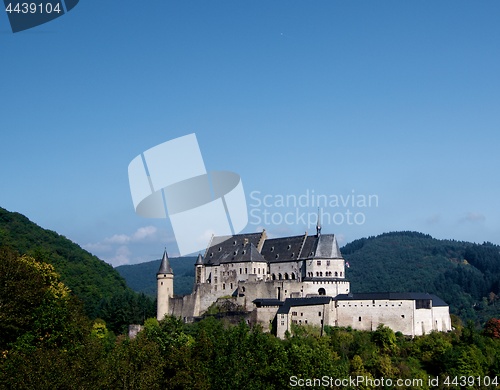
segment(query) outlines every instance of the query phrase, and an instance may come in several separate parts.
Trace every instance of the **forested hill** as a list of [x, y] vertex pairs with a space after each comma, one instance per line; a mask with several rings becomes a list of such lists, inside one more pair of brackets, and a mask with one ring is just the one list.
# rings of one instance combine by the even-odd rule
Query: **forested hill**
[[[140, 312], [140, 318], [134, 320], [142, 320], [145, 311], [154, 310], [154, 306], [149, 298], [142, 297], [127, 287], [126, 282], [112, 266], [99, 259], [65, 237], [54, 232], [40, 227], [21, 214], [13, 212], [0, 208], [0, 247], [7, 247], [21, 254], [29, 254], [38, 260], [52, 264], [60, 275], [62, 280], [83, 303], [87, 314], [92, 318], [100, 317], [110, 322], [110, 326], [116, 330], [121, 327], [128, 321], [134, 321], [133, 311]], [[121, 314], [121, 319], [117, 319], [115, 314], [119, 310]]]
[[478, 322], [483, 322], [489, 318], [500, 314], [500, 302], [498, 301], [500, 277], [500, 247], [491, 243], [477, 244], [452, 240], [439, 240], [425, 234], [414, 232], [393, 232], [353, 241], [342, 248], [341, 252], [350, 266], [346, 271], [346, 276], [351, 282], [352, 292], [361, 292], [392, 291], [397, 292], [414, 291], [434, 293], [450, 304], [452, 312], [459, 315], [464, 319], [472, 319]]

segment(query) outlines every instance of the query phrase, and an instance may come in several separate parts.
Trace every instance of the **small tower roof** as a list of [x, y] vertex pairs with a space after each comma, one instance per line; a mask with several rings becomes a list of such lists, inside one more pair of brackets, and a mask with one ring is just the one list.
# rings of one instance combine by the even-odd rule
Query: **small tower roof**
[[203, 265], [203, 258], [201, 254], [199, 254], [196, 261], [195, 265]]
[[157, 273], [158, 274], [173, 274], [172, 268], [171, 268], [168, 257], [166, 249], [165, 248], [164, 252], [159, 269]]

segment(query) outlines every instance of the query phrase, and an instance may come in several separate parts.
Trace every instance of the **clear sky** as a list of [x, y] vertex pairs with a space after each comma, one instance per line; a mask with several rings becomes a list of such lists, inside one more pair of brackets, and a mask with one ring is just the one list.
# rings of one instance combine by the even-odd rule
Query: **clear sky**
[[[229, 170], [241, 175], [252, 217], [245, 231], [252, 232], [264, 226], [272, 237], [315, 231], [296, 216], [292, 223], [263, 223], [257, 219], [266, 210], [275, 215], [275, 222], [288, 213], [316, 213], [310, 197], [307, 207], [280, 207], [279, 196], [297, 197], [313, 193], [333, 199], [374, 195], [377, 202], [365, 207], [350, 204], [324, 207], [324, 211], [337, 215], [336, 222], [323, 223], [323, 233], [336, 233], [343, 244], [364, 236], [399, 230], [417, 230], [439, 238], [500, 243], [500, 0], [470, 1], [362, 0], [174, 1], [84, 0], [68, 14], [42, 26], [13, 35], [5, 13], [0, 11], [0, 207], [21, 213], [43, 227], [59, 232], [113, 265], [142, 262], [161, 257], [164, 245], [172, 256], [177, 250], [169, 221], [140, 218], [134, 213], [126, 170], [132, 158], [157, 144], [195, 132], [208, 170]], [[357, 223], [348, 223], [346, 215], [360, 213]], [[272, 207], [256, 206], [266, 196]]]

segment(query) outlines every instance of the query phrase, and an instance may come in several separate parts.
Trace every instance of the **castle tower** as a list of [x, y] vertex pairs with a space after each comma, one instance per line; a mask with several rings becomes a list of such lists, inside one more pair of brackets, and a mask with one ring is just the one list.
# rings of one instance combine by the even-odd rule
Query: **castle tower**
[[195, 271], [196, 269], [195, 276], [195, 284], [200, 284], [204, 281], [203, 274], [203, 258], [201, 254], [199, 254], [197, 260], [195, 264]]
[[165, 249], [161, 263], [159, 269], [157, 273], [157, 319], [162, 320], [165, 316], [169, 314], [169, 302], [173, 295], [173, 272], [170, 266], [166, 249]]

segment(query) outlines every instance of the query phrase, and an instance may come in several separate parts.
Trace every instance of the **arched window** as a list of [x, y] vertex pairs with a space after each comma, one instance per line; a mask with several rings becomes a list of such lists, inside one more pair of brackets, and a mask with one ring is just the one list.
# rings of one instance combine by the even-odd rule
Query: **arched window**
[[338, 272], [335, 272], [335, 277], [339, 276], [338, 275]]
[[295, 280], [295, 273], [291, 273], [291, 279], [294, 280]]
[[323, 275], [323, 273], [321, 271], [320, 274], [321, 278]]
[[272, 274], [272, 280], [276, 280], [276, 275], [274, 274]]
[[289, 278], [289, 277], [288, 273], [285, 273], [284, 278], [286, 280], [290, 279]]
[[326, 295], [326, 292], [324, 288], [319, 288], [318, 293], [320, 295]]
[[316, 276], [319, 277], [319, 272], [316, 272]]
[[278, 279], [281, 280], [282, 280], [282, 275], [280, 272], [278, 275]]

